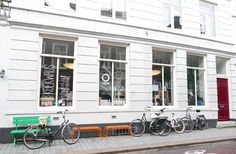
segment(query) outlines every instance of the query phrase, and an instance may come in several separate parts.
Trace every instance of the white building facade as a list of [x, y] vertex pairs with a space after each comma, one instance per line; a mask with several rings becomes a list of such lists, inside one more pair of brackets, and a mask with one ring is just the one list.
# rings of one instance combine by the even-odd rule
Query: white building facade
[[13, 128], [12, 117], [16, 116], [39, 115], [52, 115], [52, 125], [58, 125], [60, 121], [56, 112], [60, 110], [69, 109], [68, 119], [81, 125], [89, 125], [94, 124], [99, 125], [119, 123], [128, 123], [134, 119], [141, 117], [145, 106], [152, 106], [153, 113], [167, 107], [166, 115], [175, 112], [180, 117], [184, 116], [186, 108], [191, 105], [193, 109], [200, 109], [208, 120], [210, 127], [215, 127], [217, 122], [222, 120], [227, 121], [236, 119], [236, 53], [235, 46], [236, 42], [233, 38], [233, 27], [232, 12], [233, 0], [151, 0], [147, 1], [131, 0], [36, 0], [13, 0], [11, 4], [11, 15], [8, 21], [8, 25], [0, 26], [0, 70], [4, 70], [5, 74], [0, 79], [0, 102], [1, 106], [0, 115], [1, 122], [0, 126], [1, 142], [11, 141], [11, 136], [8, 132]]

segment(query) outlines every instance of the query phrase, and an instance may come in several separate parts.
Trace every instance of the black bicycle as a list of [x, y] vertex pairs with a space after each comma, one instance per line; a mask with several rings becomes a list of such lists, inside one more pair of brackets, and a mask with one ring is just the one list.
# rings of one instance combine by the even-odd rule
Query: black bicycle
[[[165, 130], [163, 129], [167, 128], [163, 125], [166, 125], [165, 122], [168, 118], [169, 117], [162, 116], [162, 114], [165, 108], [160, 110], [160, 113], [154, 113], [154, 116], [152, 116], [152, 120], [150, 121], [148, 121], [146, 117], [146, 113], [143, 113], [141, 119], [137, 119], [133, 120], [130, 124], [130, 131], [131, 135], [138, 137], [144, 134], [147, 127], [151, 131], [149, 132], [155, 135], [162, 135]], [[145, 111], [151, 111], [149, 106], [146, 106], [145, 109]]]
[[196, 119], [192, 119], [190, 112], [191, 111], [191, 107], [189, 107], [186, 109], [186, 113], [185, 117], [181, 118], [184, 122], [185, 126], [185, 132], [187, 132], [187, 133], [192, 131], [195, 127], [196, 128], [200, 130], [206, 130], [204, 129], [208, 128], [208, 124], [206, 119], [204, 115], [202, 114], [198, 114], [202, 111], [198, 110], [196, 110], [197, 116], [196, 114]]
[[43, 123], [44, 124], [41, 123], [37, 125], [29, 125], [23, 137], [23, 141], [26, 147], [27, 147], [30, 149], [37, 149], [41, 147], [47, 142], [49, 143], [49, 147], [50, 145], [54, 139], [54, 138], [61, 130], [61, 137], [65, 143], [70, 144], [68, 145], [74, 144], [77, 142], [80, 136], [80, 132], [79, 128], [76, 124], [72, 123], [71, 122], [70, 124], [68, 119], [67, 121], [65, 115], [68, 110], [64, 110], [66, 111], [61, 112], [63, 111], [56, 112], [59, 114], [61, 114], [64, 120], [55, 132], [52, 132], [50, 128], [49, 128]]

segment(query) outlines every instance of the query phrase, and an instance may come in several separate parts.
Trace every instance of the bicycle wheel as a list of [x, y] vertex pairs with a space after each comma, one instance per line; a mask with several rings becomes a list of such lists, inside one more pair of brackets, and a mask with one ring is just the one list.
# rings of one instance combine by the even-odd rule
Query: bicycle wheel
[[206, 130], [204, 129], [208, 128], [208, 124], [205, 117], [201, 116], [199, 118], [198, 116], [197, 124], [197, 128], [200, 130]]
[[37, 149], [41, 147], [45, 144], [47, 140], [48, 132], [46, 129], [37, 128], [29, 127], [31, 128], [27, 129], [23, 136], [23, 141], [24, 145], [30, 149]]
[[164, 136], [168, 136], [166, 135], [170, 134], [171, 130], [171, 127], [168, 120], [166, 119], [158, 119], [155, 124], [154, 126], [154, 130], [153, 132], [157, 133], [159, 135]]
[[69, 123], [65, 125], [62, 130], [61, 135], [62, 138], [65, 143], [70, 144], [68, 145], [75, 144], [79, 139], [80, 135], [80, 131], [78, 125], [77, 125], [73, 123]]
[[182, 118], [182, 122], [183, 121], [185, 125], [185, 129], [184, 132], [188, 133], [192, 131], [194, 127], [194, 121], [191, 119], [187, 117], [183, 117], [185, 118]]
[[176, 119], [172, 122], [174, 123], [172, 127], [173, 127], [174, 131], [179, 134], [184, 132], [185, 128], [185, 126], [184, 122], [180, 119]]
[[140, 119], [136, 119], [132, 121], [129, 126], [130, 126], [130, 132], [132, 136], [138, 137], [144, 134], [145, 130], [145, 126], [144, 122]]

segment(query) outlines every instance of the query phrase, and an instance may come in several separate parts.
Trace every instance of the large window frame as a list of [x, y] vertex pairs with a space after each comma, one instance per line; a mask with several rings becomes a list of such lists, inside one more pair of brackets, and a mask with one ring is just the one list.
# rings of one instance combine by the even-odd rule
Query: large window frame
[[[206, 96], [205, 91], [206, 93], [206, 86], [205, 88], [206, 83], [205, 79], [206, 77], [205, 60], [205, 56], [200, 55], [188, 54], [187, 53], [187, 83], [188, 89], [187, 87], [188, 97], [188, 106], [206, 106]], [[202, 64], [198, 64], [203, 66], [189, 66], [188, 63], [188, 56], [192, 56], [197, 57], [202, 59]], [[194, 84], [194, 90], [193, 88], [190, 92], [189, 85], [189, 75], [188, 73], [191, 71], [193, 71], [193, 76], [194, 76], [193, 80]], [[202, 84], [203, 92], [200, 93], [203, 93], [202, 97], [199, 96], [199, 92], [198, 88], [200, 85], [200, 82], [198, 85], [197, 80], [201, 78], [198, 76], [196, 76], [202, 73], [202, 77], [201, 75], [203, 81], [202, 82], [204, 83], [201, 83]], [[190, 105], [191, 98], [195, 99], [194, 100], [194, 105]], [[197, 74], [198, 72], [199, 74]], [[193, 96], [195, 97], [192, 97]], [[202, 103], [204, 104], [201, 104]]]
[[215, 4], [203, 1], [201, 1], [199, 2], [200, 18], [200, 34], [210, 36], [215, 36], [216, 34], [216, 18], [215, 14], [216, 10], [216, 6]]
[[[39, 61], [40, 59], [39, 68], [39, 74], [40, 74], [38, 78], [39, 82], [39, 84], [38, 86], [40, 90], [39, 89], [38, 96], [38, 106], [40, 109], [53, 108], [59, 108], [57, 107], [64, 108], [72, 108], [74, 107], [75, 99], [76, 75], [75, 71], [76, 71], [76, 45], [77, 41], [75, 39], [71, 38], [56, 37], [52, 37], [47, 35], [42, 35], [40, 39], [41, 48], [40, 49], [41, 52], [39, 56], [40, 56]], [[47, 105], [43, 104], [42, 106], [41, 93], [41, 88], [42, 80], [41, 82], [42, 74], [42, 64], [44, 63], [43, 61], [47, 58], [52, 58], [51, 61], [52, 63], [56, 63], [56, 77], [55, 81], [56, 85], [55, 90], [55, 96], [54, 100], [53, 105]], [[71, 105], [64, 105], [67, 104], [62, 102], [64, 101], [59, 101], [58, 97], [59, 93], [62, 90], [59, 90], [59, 86], [63, 86], [58, 84], [62, 84], [63, 83], [59, 83], [60, 67], [61, 69], [60, 63], [61, 65], [63, 61], [72, 64], [72, 65], [65, 66], [65, 65], [62, 67], [67, 67], [68, 69], [72, 69], [72, 74], [73, 72], [72, 79], [72, 84], [71, 82], [72, 89], [71, 93], [68, 95], [68, 99], [72, 100], [70, 101], [72, 102], [67, 102]], [[43, 43], [45, 38], [46, 39], [47, 39], [55, 41], [64, 41], [73, 43], [73, 55], [71, 56], [55, 54], [54, 53], [55, 46], [54, 45], [58, 43], [53, 43], [52, 46], [52, 52], [51, 54], [45, 53], [42, 52], [45, 51], [46, 51], [46, 43]], [[67, 54], [67, 48], [65, 54]], [[66, 48], [68, 47], [66, 44]]]
[[182, 28], [183, 15], [182, 14], [182, 0], [176, 0], [174, 1], [179, 1], [175, 4], [174, 4], [175, 2], [171, 0], [164, 0], [162, 1], [163, 5], [163, 21], [164, 27], [170, 28], [173, 29], [177, 29], [181, 30]]
[[[128, 91], [127, 84], [128, 68], [127, 63], [128, 65], [127, 59], [128, 55], [127, 52], [127, 48], [128, 48], [126, 44], [121, 44], [109, 43], [101, 41], [100, 43], [100, 47], [99, 66], [99, 92], [98, 96], [99, 100], [99, 107], [103, 107], [101, 108], [108, 107], [122, 107], [127, 106], [127, 102], [128, 98], [127, 95]], [[105, 46], [113, 48], [124, 48], [125, 53], [125, 57], [120, 56], [119, 59], [125, 58], [125, 60], [121, 60], [109, 58], [101, 58], [101, 47], [104, 46]], [[117, 89], [114, 84], [115, 84], [115, 67], [117, 68], [122, 65], [126, 65], [124, 67], [125, 71], [124, 80], [125, 83], [123, 89], [120, 87], [122, 89], [117, 90]], [[111, 79], [111, 94], [110, 98], [111, 102], [104, 103], [103, 100], [107, 101], [104, 99], [102, 99], [102, 97], [100, 93], [102, 81], [101, 80], [103, 79], [105, 83], [106, 82]], [[109, 76], [106, 74], [101, 75], [101, 63], [105, 64], [106, 65], [110, 65], [107, 63], [110, 63], [112, 67], [111, 68], [111, 76]], [[120, 64], [118, 65], [114, 66], [116, 65], [114, 64]], [[117, 97], [117, 98], [114, 97], [118, 96]]]
[[[125, 20], [127, 19], [127, 1], [125, 0], [102, 0], [101, 3], [101, 16], [104, 17], [109, 17], [109, 18]], [[123, 8], [123, 12], [122, 10]]]
[[[174, 61], [174, 52], [157, 49], [159, 50], [153, 50], [152, 53], [152, 92], [152, 106], [174, 106], [174, 66], [175, 68]], [[155, 52], [158, 53], [166, 53], [170, 54], [170, 61], [169, 63], [163, 62], [153, 62], [155, 61], [154, 58]], [[170, 77], [171, 85], [166, 85], [165, 70], [167, 70], [170, 69]], [[161, 74], [161, 85], [154, 83], [155, 81], [153, 80], [155, 77], [155, 75], [158, 75]], [[157, 67], [161, 68], [160, 72], [155, 72], [154, 68], [155, 68]], [[169, 104], [165, 103], [169, 101]], [[155, 101], [158, 99], [160, 101]], [[170, 91], [166, 90], [169, 89], [170, 89]], [[165, 86], [169, 86], [168, 88]]]

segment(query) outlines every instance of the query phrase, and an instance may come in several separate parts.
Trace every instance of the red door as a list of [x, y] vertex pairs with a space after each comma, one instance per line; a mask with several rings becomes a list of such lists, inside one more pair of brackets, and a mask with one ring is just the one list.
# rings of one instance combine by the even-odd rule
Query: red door
[[219, 78], [217, 79], [217, 83], [218, 99], [218, 109], [219, 107], [218, 114], [218, 120], [224, 121], [229, 120], [229, 109], [228, 92], [228, 81], [227, 79], [223, 79]]

